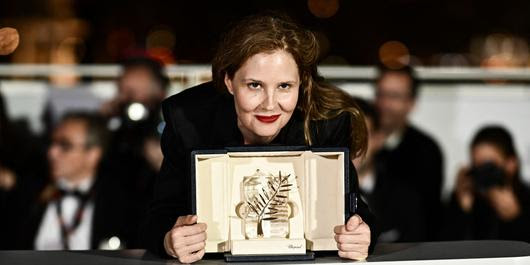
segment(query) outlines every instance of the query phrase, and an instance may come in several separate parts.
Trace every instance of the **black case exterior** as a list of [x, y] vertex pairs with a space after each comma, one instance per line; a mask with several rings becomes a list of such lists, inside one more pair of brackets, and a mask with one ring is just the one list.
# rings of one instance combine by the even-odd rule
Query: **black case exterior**
[[[345, 206], [344, 213], [345, 218], [344, 222], [346, 223], [348, 219], [356, 213], [357, 209], [357, 194], [354, 192], [352, 180], [350, 180], [349, 151], [347, 148], [339, 147], [327, 147], [309, 148], [305, 146], [242, 146], [240, 147], [227, 147], [223, 149], [211, 149], [195, 150], [191, 152], [191, 183], [190, 192], [191, 196], [190, 200], [192, 204], [191, 207], [193, 214], [197, 214], [196, 205], [196, 172], [195, 158], [197, 155], [214, 154], [226, 154], [230, 152], [270, 152], [293, 151], [331, 152], [340, 152], [344, 153], [344, 194]], [[257, 255], [237, 255], [225, 254], [225, 260], [229, 262], [242, 261], [246, 262], [251, 261], [285, 261], [306, 260], [310, 260], [314, 259], [314, 252], [309, 251], [304, 255], [265, 255], [261, 256]]]

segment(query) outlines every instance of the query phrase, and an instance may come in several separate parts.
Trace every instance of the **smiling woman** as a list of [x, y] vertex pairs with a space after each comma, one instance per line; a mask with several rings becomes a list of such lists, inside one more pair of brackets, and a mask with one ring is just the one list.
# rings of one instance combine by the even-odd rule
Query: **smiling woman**
[[238, 126], [242, 133], [245, 144], [267, 143], [273, 140], [290, 119], [297, 105], [299, 86], [300, 84], [296, 62], [289, 53], [283, 50], [278, 50], [270, 53], [260, 53], [253, 56], [248, 59], [235, 74], [231, 80], [226, 74], [225, 79], [225, 84], [230, 94], [234, 95], [236, 112], [238, 117]]
[[[347, 111], [352, 126], [349, 135], [350, 142], [348, 146], [353, 157], [363, 155], [366, 149], [367, 139], [364, 118], [351, 98], [342, 91], [326, 83], [317, 70], [317, 61], [319, 57], [319, 46], [315, 35], [310, 31], [301, 28], [288, 17], [274, 15], [270, 16], [262, 15], [248, 17], [240, 21], [224, 35], [212, 63], [212, 69], [213, 81], [217, 89], [225, 92], [228, 88], [226, 84], [227, 79], [233, 80], [237, 72], [244, 70], [242, 66], [249, 63], [250, 59], [259, 54], [266, 54], [271, 55], [282, 50], [285, 56], [270, 56], [278, 60], [282, 59], [287, 63], [294, 62], [298, 73], [299, 87], [298, 100], [296, 106], [303, 116], [305, 145], [313, 145], [315, 136], [311, 134], [311, 122], [332, 119]], [[269, 65], [269, 71], [274, 68], [275, 73], [288, 74]], [[283, 70], [290, 67], [294, 70], [293, 64], [283, 66]], [[288, 60], [289, 56], [292, 61]]]
[[[339, 89], [325, 83], [317, 72], [318, 44], [312, 32], [301, 28], [286, 17], [258, 15], [246, 18], [234, 26], [223, 38], [212, 64], [213, 81], [186, 90], [166, 100], [162, 105], [166, 124], [161, 142], [164, 160], [154, 191], [155, 196], [144, 235], [149, 249], [160, 254], [175, 257], [185, 264], [199, 260], [204, 256], [207, 229], [205, 224], [197, 222], [197, 216], [191, 215], [190, 184], [190, 153], [197, 149], [247, 145], [267, 145], [348, 147], [353, 157], [362, 155], [366, 148], [366, 129], [363, 116], [351, 98]], [[374, 220], [367, 207], [358, 196], [357, 177], [354, 167], [350, 162], [351, 197], [357, 196], [358, 210], [345, 224], [337, 224], [334, 230], [339, 256], [358, 260], [366, 258], [375, 234], [370, 232]]]

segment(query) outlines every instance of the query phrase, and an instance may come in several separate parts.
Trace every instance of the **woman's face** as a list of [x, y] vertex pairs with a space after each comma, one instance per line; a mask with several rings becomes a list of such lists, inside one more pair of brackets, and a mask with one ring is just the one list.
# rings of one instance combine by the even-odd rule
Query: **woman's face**
[[238, 118], [238, 125], [244, 137], [245, 144], [252, 144], [267, 143], [271, 141], [287, 123], [291, 117], [293, 112], [296, 108], [300, 83], [300, 79], [297, 65], [291, 54], [283, 50], [279, 50], [269, 53], [260, 53], [252, 56], [237, 70], [232, 79], [225, 75], [225, 83], [229, 91], [234, 97], [236, 111]]

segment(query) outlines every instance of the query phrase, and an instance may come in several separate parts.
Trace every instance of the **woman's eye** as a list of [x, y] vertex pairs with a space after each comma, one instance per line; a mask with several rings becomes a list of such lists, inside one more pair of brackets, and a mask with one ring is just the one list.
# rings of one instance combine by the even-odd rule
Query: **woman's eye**
[[250, 82], [252, 83], [248, 83], [247, 86], [252, 89], [259, 89], [261, 87], [260, 83], [256, 82]]
[[292, 86], [291, 85], [287, 83], [284, 83], [280, 84], [279, 88], [282, 89], [288, 89]]

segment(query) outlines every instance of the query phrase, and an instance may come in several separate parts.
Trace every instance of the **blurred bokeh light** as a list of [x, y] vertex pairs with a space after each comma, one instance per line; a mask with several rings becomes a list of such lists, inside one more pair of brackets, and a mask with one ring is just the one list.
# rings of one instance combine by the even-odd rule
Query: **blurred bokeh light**
[[379, 54], [380, 62], [386, 66], [392, 69], [398, 69], [410, 63], [410, 56], [409, 49], [402, 42], [396, 41], [388, 41], [381, 46], [379, 50]]

